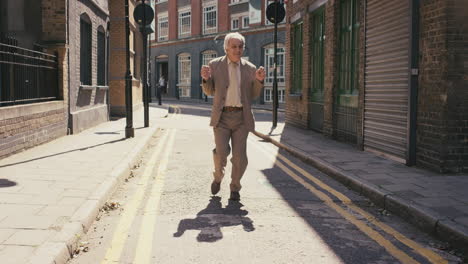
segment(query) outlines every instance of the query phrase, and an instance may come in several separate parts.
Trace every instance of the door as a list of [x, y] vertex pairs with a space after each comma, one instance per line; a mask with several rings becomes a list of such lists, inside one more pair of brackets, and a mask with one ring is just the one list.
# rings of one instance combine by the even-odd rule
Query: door
[[408, 154], [407, 148], [408, 104], [410, 81], [409, 69], [410, 61], [410, 37], [411, 15], [410, 0], [390, 0], [383, 2], [379, 0], [369, 0], [367, 4], [366, 51], [365, 80], [364, 136], [364, 146], [365, 150], [379, 153], [404, 163]]
[[311, 30], [310, 34], [311, 48], [311, 57], [310, 55], [311, 68], [309, 92], [309, 128], [321, 132], [323, 125], [323, 106], [324, 84], [324, 52], [325, 30], [325, 16], [324, 7], [322, 7], [312, 13], [311, 20]]

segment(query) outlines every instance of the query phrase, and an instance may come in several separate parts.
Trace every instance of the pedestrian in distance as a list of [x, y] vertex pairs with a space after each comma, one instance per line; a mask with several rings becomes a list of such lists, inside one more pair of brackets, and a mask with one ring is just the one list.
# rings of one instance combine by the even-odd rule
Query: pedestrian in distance
[[211, 185], [211, 191], [214, 196], [219, 192], [222, 179], [223, 179], [228, 156], [232, 150], [231, 161], [232, 165], [230, 189], [230, 200], [240, 201], [241, 179], [246, 169], [248, 162], [246, 149], [248, 133], [255, 130], [255, 123], [251, 107], [252, 100], [259, 96], [262, 90], [265, 76], [265, 70], [262, 66], [258, 68], [248, 61], [242, 58], [245, 45], [245, 38], [237, 32], [226, 34], [224, 41], [224, 48], [226, 55], [211, 60], [209, 64], [201, 67], [202, 86], [205, 94], [213, 96], [213, 102], [210, 123], [214, 130], [215, 149], [213, 149], [214, 170], [213, 175], [214, 179]]
[[166, 93], [166, 81], [164, 76], [162, 74], [159, 80], [159, 85], [161, 93]]

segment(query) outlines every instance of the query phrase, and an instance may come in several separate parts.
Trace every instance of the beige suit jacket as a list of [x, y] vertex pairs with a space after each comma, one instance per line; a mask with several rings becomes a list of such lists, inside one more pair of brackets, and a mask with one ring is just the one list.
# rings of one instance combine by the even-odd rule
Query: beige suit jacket
[[[203, 80], [202, 85], [204, 93], [211, 96], [214, 96], [213, 101], [211, 116], [210, 126], [216, 127], [221, 117], [223, 107], [225, 106], [226, 95], [229, 84], [228, 61], [226, 56], [222, 56], [214, 59], [209, 62], [209, 66], [211, 70], [211, 78], [206, 81]], [[241, 102], [243, 106], [243, 112], [244, 124], [248, 130], [253, 132], [255, 128], [255, 122], [251, 108], [252, 101], [260, 95], [263, 87], [263, 83], [257, 80], [255, 77], [256, 66], [246, 60], [241, 59], [240, 65], [241, 79]]]

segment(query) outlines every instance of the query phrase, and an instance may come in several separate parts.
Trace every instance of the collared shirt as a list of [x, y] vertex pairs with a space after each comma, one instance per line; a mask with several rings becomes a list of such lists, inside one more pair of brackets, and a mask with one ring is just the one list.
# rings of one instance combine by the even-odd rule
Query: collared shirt
[[[242, 106], [241, 99], [241, 91], [240, 87], [241, 81], [240, 62], [241, 61], [237, 62], [237, 71], [233, 72], [235, 68], [230, 64], [235, 63], [228, 59], [227, 60], [228, 64], [229, 84], [226, 97], [225, 106], [234, 106], [238, 107]], [[232, 80], [231, 76], [235, 76], [233, 77], [236, 78], [237, 82]]]

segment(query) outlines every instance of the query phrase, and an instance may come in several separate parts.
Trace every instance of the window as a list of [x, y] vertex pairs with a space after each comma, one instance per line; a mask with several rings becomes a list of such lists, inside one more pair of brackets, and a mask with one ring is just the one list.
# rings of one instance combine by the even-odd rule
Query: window
[[[357, 95], [358, 91], [358, 49], [359, 29], [357, 0], [342, 0], [340, 3], [341, 10], [340, 11], [340, 21], [339, 66], [339, 80], [338, 89], [339, 99], [343, 96], [343, 98], [349, 98], [349, 95]], [[355, 102], [355, 107], [357, 107], [357, 100], [351, 100]], [[344, 103], [339, 100], [337, 103]]]
[[[265, 57], [266, 75], [265, 82], [268, 83], [273, 83], [274, 77], [274, 49], [273, 45], [269, 45], [268, 47], [264, 49], [265, 53]], [[277, 50], [277, 77], [278, 83], [284, 83], [285, 81], [285, 66], [284, 62], [285, 58], [285, 52], [284, 47], [279, 47], [282, 45], [278, 45]]]
[[[208, 65], [209, 62], [213, 59], [217, 57], [217, 55], [216, 51], [212, 50], [207, 50], [202, 53], [202, 65]], [[212, 98], [212, 96], [207, 96], [208, 98]]]
[[178, 55], [178, 86], [179, 96], [182, 97], [190, 97], [191, 95], [190, 90], [191, 92], [191, 58], [189, 54], [185, 53]]
[[92, 35], [91, 24], [88, 22], [89, 18], [83, 15], [80, 21], [80, 80], [82, 85], [92, 85]]
[[106, 45], [105, 34], [101, 28], [97, 33], [97, 85], [100, 86], [105, 86], [106, 84], [106, 49]]
[[209, 50], [202, 53], [202, 65], [208, 65], [209, 61], [210, 61], [218, 56], [217, 55], [216, 51], [210, 50]]
[[159, 41], [163, 41], [168, 39], [168, 34], [169, 28], [168, 17], [167, 13], [160, 14], [160, 15], [158, 19], [158, 39]]
[[186, 9], [183, 11], [179, 11], [179, 38], [189, 37], [191, 34], [191, 13], [190, 9]]
[[[264, 48], [264, 63], [266, 71], [264, 100], [267, 102], [273, 102], [273, 94], [274, 70], [274, 45], [270, 44]], [[285, 50], [283, 44], [278, 44], [277, 49], [277, 70], [278, 92], [278, 102], [284, 102], [285, 78]]]
[[248, 28], [249, 26], [249, 18], [248, 16], [244, 16], [242, 19], [242, 28]]
[[291, 75], [292, 79], [290, 93], [293, 94], [300, 94], [302, 91], [302, 74], [303, 46], [302, 39], [303, 27], [302, 29], [303, 24], [302, 21], [292, 25], [292, 31], [291, 29], [292, 37], [291, 35], [292, 42], [290, 54], [292, 54], [292, 73]]
[[231, 21], [231, 30], [238, 30], [239, 28], [239, 18], [232, 18]]
[[216, 33], [217, 31], [217, 9], [216, 2], [212, 2], [214, 3], [203, 7], [203, 34], [209, 34]]

